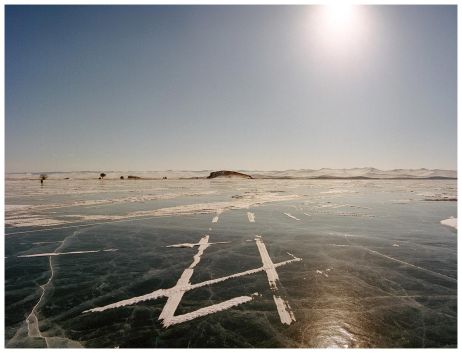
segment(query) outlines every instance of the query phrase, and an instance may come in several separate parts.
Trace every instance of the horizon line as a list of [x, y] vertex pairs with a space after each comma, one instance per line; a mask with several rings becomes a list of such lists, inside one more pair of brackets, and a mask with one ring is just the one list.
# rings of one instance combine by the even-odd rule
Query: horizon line
[[369, 167], [334, 168], [330, 167], [325, 167], [313, 169], [309, 168], [305, 168], [273, 169], [238, 169], [234, 168], [222, 169], [169, 169], [147, 170], [126, 169], [112, 170], [103, 169], [97, 170], [73, 170], [65, 171], [67, 170], [59, 171], [6, 171], [5, 169], [5, 174], [44, 173], [79, 173], [123, 172], [192, 172], [215, 171], [225, 170], [234, 171], [245, 171], [268, 172], [291, 171], [297, 171], [308, 170], [317, 171], [325, 169], [334, 170], [341, 170], [364, 169], [373, 169], [381, 171], [408, 170], [436, 170], [453, 171], [457, 172], [457, 168], [453, 169], [439, 168], [428, 168], [424, 167], [418, 168], [401, 168], [383, 169], [367, 166]]

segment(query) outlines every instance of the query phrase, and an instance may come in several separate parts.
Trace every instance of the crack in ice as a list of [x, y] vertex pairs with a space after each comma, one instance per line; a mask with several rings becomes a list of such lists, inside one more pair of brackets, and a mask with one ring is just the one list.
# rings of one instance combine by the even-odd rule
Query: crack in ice
[[[46, 344], [47, 348], [51, 348], [50, 347], [48, 339], [53, 337], [44, 336], [40, 330], [39, 325], [39, 321], [37, 315], [37, 309], [41, 304], [46, 293], [48, 287], [52, 281], [55, 275], [55, 271], [53, 267], [52, 259], [54, 256], [72, 254], [82, 253], [105, 252], [117, 251], [117, 249], [111, 249], [92, 251], [79, 251], [63, 253], [58, 252], [65, 244], [66, 240], [71, 237], [75, 235], [75, 231], [73, 234], [67, 237], [63, 240], [58, 242], [61, 244], [55, 249], [53, 253], [49, 253], [26, 255], [16, 256], [24, 258], [29, 257], [48, 257], [49, 261], [49, 266], [51, 274], [48, 280], [45, 284], [39, 286], [42, 291], [38, 301], [34, 306], [26, 319], [28, 334], [29, 337], [36, 337], [44, 339]], [[65, 339], [65, 337], [60, 337]]]

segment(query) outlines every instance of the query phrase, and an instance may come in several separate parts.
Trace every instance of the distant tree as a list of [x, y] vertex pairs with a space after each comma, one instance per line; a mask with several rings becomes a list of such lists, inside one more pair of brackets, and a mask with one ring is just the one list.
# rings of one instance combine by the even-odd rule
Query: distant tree
[[101, 173], [100, 175], [100, 179], [102, 179], [107, 175], [105, 173]]
[[124, 178], [124, 176], [120, 176], [120, 179], [123, 180]]

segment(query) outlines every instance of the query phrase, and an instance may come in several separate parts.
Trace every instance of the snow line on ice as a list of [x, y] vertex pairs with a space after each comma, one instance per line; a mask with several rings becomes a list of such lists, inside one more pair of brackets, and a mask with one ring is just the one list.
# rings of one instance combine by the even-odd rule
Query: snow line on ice
[[105, 249], [101, 250], [97, 250], [79, 251], [68, 252], [58, 253], [60, 252], [44, 253], [26, 255], [22, 255], [16, 256], [22, 258], [38, 257], [42, 257], [49, 256], [49, 257], [54, 256], [66, 255], [79, 254], [88, 253], [107, 252], [111, 252], [118, 251], [118, 249]]
[[159, 320], [163, 321], [163, 326], [166, 327], [170, 326], [169, 320], [173, 318], [175, 312], [185, 292], [182, 288], [186, 285], [190, 284], [190, 280], [194, 271], [195, 266], [199, 263], [204, 251], [211, 245], [208, 243], [209, 235], [205, 235], [199, 242], [198, 251], [193, 257], [193, 261], [189, 267], [185, 269], [177, 283], [172, 289], [171, 287], [171, 292], [163, 309], [159, 316]]
[[244, 296], [236, 297], [226, 301], [216, 304], [212, 305], [184, 314], [176, 316], [173, 316], [167, 319], [164, 319], [163, 324], [164, 327], [168, 327], [177, 324], [195, 319], [204, 316], [211, 314], [229, 309], [232, 307], [251, 301], [259, 293], [255, 293], [250, 296]]
[[[192, 248], [201, 244], [199, 243], [183, 243], [179, 244], [175, 244], [166, 246], [164, 247], [173, 248]], [[209, 243], [210, 245], [215, 244], [227, 244], [232, 242], [211, 242]]]
[[451, 227], [457, 230], [457, 218], [451, 217], [450, 218], [443, 220], [440, 223], [443, 225]]
[[[257, 268], [230, 275], [222, 277], [215, 279], [209, 280], [195, 284], [193, 284], [187, 289], [189, 290], [205, 286], [205, 285], [209, 285], [222, 282], [227, 280], [230, 279], [248, 275], [253, 274], [260, 272], [265, 271], [265, 267], [263, 266], [258, 268]], [[276, 268], [293, 262], [297, 262], [302, 260], [303, 259], [290, 255], [294, 258], [289, 260], [288, 260], [274, 264]]]
[[[101, 307], [98, 307], [91, 309], [86, 310], [82, 313], [93, 312], [100, 312], [111, 309], [136, 304], [143, 301], [154, 300], [158, 298], [169, 296], [173, 291], [174, 287], [167, 289], [159, 289], [145, 295], [138, 296]], [[181, 288], [180, 289], [185, 292], [191, 290], [213, 284], [219, 283], [227, 280], [260, 272], [265, 271], [264, 266], [257, 268], [226, 276], [194, 284], [188, 284]], [[293, 262], [297, 262], [303, 259], [290, 255], [294, 258], [289, 260], [273, 264], [276, 268]]]
[[189, 267], [185, 269], [174, 287], [167, 289], [160, 289], [152, 292], [145, 295], [139, 296], [124, 300], [101, 307], [98, 307], [83, 311], [83, 313], [92, 312], [101, 312], [109, 309], [121, 307], [134, 304], [145, 301], [167, 296], [169, 298], [166, 303], [159, 319], [163, 319], [168, 318], [173, 315], [181, 299], [185, 292], [185, 288], [190, 285], [189, 281], [193, 273], [194, 268], [199, 262], [204, 251], [210, 244], [208, 242], [209, 236], [205, 234], [201, 239], [198, 244], [200, 244], [197, 252], [194, 256], [193, 261]]
[[272, 261], [270, 257], [266, 247], [261, 237], [262, 236], [256, 236], [255, 239], [256, 243], [263, 265], [265, 271], [267, 275], [269, 285], [273, 293], [273, 298], [276, 305], [277, 309], [280, 319], [283, 324], [290, 325], [292, 321], [296, 321], [293, 313], [287, 300], [284, 299], [279, 293], [279, 289], [276, 282], [279, 282], [279, 277], [275, 265]]
[[18, 227], [28, 227], [41, 226], [39, 227], [48, 226], [53, 226], [57, 225], [66, 224], [70, 221], [61, 220], [57, 219], [47, 218], [35, 215], [21, 215], [23, 216], [7, 217], [5, 219], [5, 224], [9, 226]]
[[173, 198], [184, 197], [203, 196], [216, 193], [216, 191], [205, 191], [201, 192], [173, 193], [160, 194], [154, 195], [155, 194], [150, 194], [111, 199], [89, 200], [76, 201], [69, 203], [57, 203], [41, 205], [5, 205], [5, 212], [10, 213], [24, 213], [24, 211], [41, 210], [46, 210], [60, 208], [75, 207], [96, 206], [108, 204], [129, 203], [143, 202], [150, 201], [175, 199]]
[[[135, 218], [148, 217], [158, 217], [181, 216], [199, 214], [209, 214], [221, 209], [220, 213], [226, 210], [241, 209], [247, 209], [251, 206], [272, 202], [286, 201], [295, 199], [301, 197], [298, 195], [282, 195], [271, 193], [265, 193], [263, 194], [254, 194], [248, 195], [241, 199], [234, 199], [231, 201], [225, 201], [175, 206], [150, 210], [140, 211], [136, 211], [123, 215], [66, 215], [66, 217], [73, 217], [78, 219], [70, 221], [56, 220], [53, 219], [47, 220], [47, 224], [40, 224], [39, 220], [34, 223], [36, 216], [29, 216], [34, 218], [28, 222], [27, 226], [37, 226], [50, 225], [50, 222], [56, 222], [56, 224], [87, 221], [123, 221]], [[15, 218], [10, 221], [14, 222], [14, 226], [18, 227], [22, 227], [26, 226], [23, 222], [27, 222], [27, 220], [21, 221], [21, 218]], [[39, 230], [33, 230], [7, 233], [6, 235], [20, 234], [41, 231]], [[90, 226], [91, 224], [86, 225], [71, 225], [66, 227], [73, 227]], [[51, 230], [60, 228], [48, 228]]]
[[300, 221], [300, 219], [294, 216], [289, 213], [283, 213], [290, 218], [294, 219], [298, 221]]
[[160, 289], [144, 295], [134, 297], [124, 300], [120, 301], [100, 307], [97, 307], [83, 311], [82, 313], [97, 312], [102, 312], [111, 309], [132, 305], [142, 302], [168, 296], [170, 293], [170, 289]]
[[273, 299], [277, 307], [281, 322], [284, 324], [289, 325], [292, 323], [290, 322], [296, 321], [295, 317], [288, 302], [281, 297], [276, 295], [273, 295]]
[[260, 254], [262, 258], [263, 266], [249, 270], [210, 280], [194, 284], [189, 283], [195, 267], [199, 263], [204, 251], [212, 244], [208, 242], [209, 236], [206, 235], [197, 243], [174, 244], [189, 247], [199, 246], [198, 250], [190, 266], [185, 269], [174, 287], [167, 289], [160, 289], [144, 295], [131, 298], [103, 306], [90, 309], [83, 311], [83, 313], [96, 312], [101, 312], [110, 309], [117, 308], [163, 297], [169, 297], [159, 317], [164, 327], [166, 327], [220, 311], [226, 310], [234, 306], [250, 301], [258, 293], [254, 293], [251, 297], [247, 296], [238, 297], [185, 314], [176, 316], [174, 314], [183, 296], [187, 291], [201, 287], [225, 281], [230, 279], [265, 271], [271, 280], [270, 285], [275, 303], [282, 323], [289, 325], [295, 318], [288, 302], [279, 295], [276, 282], [278, 279], [276, 268], [290, 263], [303, 260], [290, 253], [286, 253], [293, 258], [292, 259], [274, 264], [269, 257], [264, 244], [260, 237], [255, 238]]

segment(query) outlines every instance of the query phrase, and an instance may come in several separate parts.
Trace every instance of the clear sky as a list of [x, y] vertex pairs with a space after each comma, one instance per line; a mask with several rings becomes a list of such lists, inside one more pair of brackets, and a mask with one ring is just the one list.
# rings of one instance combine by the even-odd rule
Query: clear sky
[[457, 137], [457, 6], [360, 6], [345, 8], [328, 8], [316, 6], [13, 6], [6, 6], [6, 104], [5, 135], [6, 171], [143, 170], [259, 169], [264, 170], [370, 167], [383, 169], [404, 168], [433, 168], [456, 169]]

